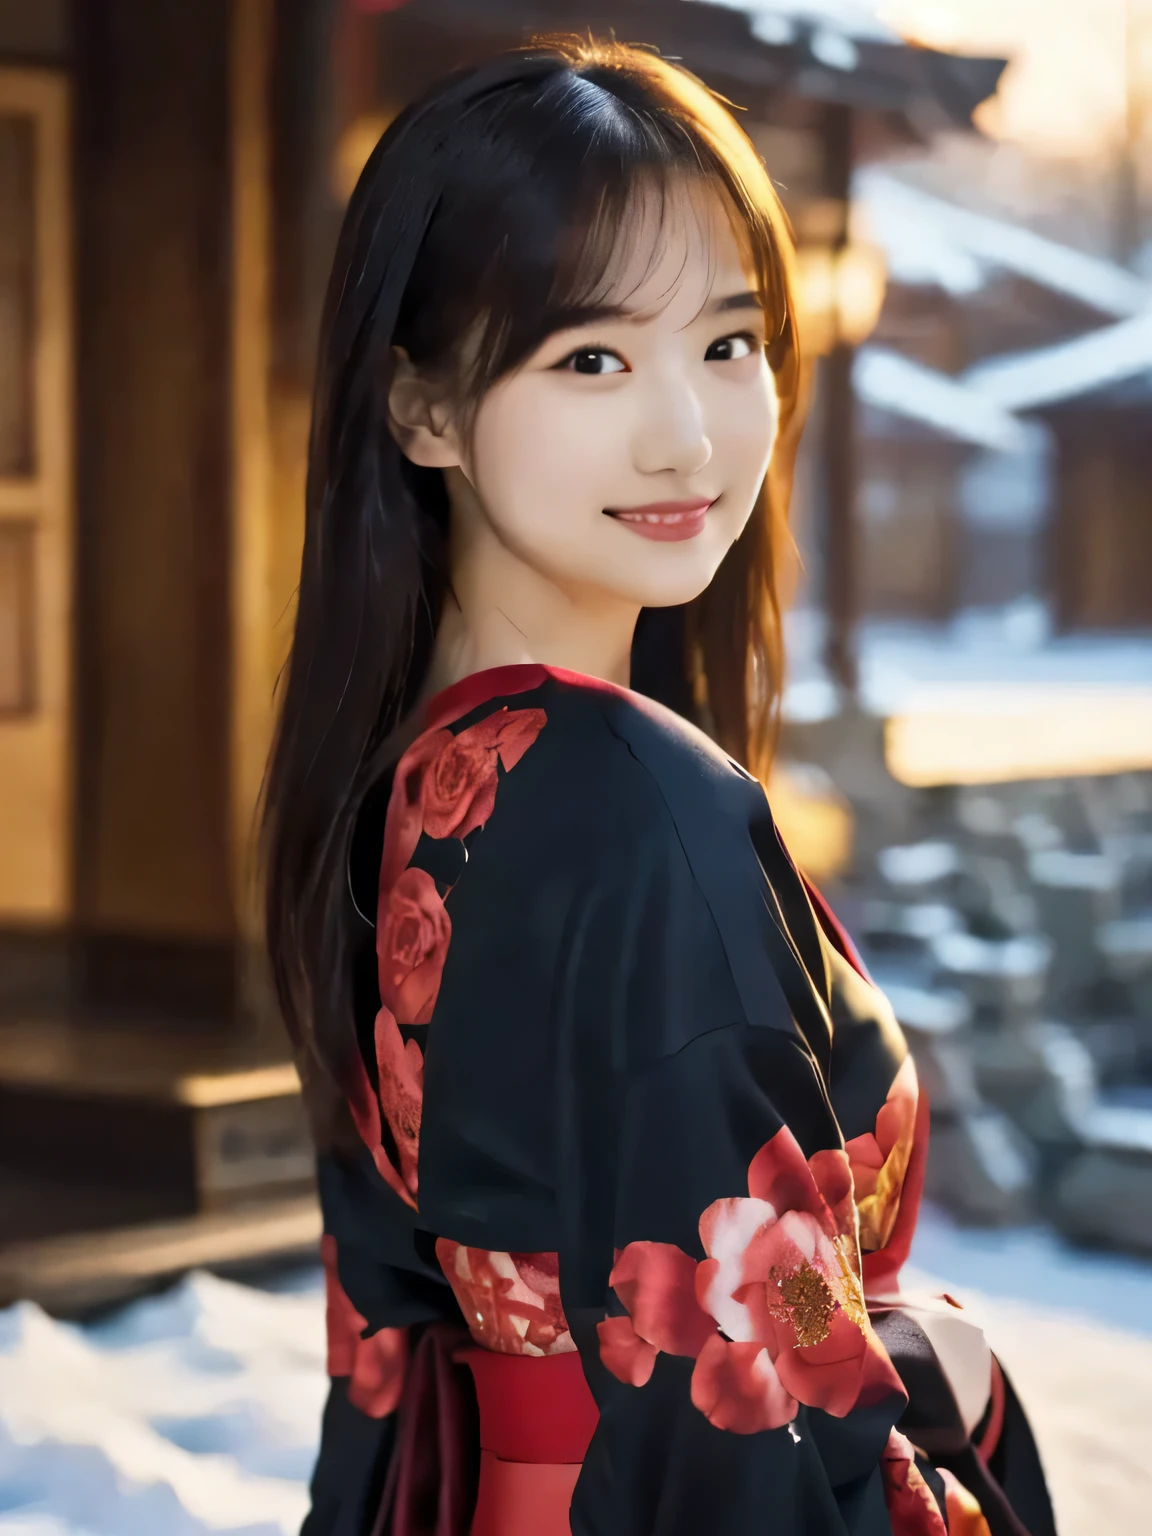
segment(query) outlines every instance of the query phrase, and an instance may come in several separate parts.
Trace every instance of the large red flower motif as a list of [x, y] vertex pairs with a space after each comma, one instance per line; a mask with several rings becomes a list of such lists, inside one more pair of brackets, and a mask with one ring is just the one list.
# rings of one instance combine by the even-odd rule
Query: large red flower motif
[[843, 1151], [821, 1151], [806, 1161], [789, 1128], [783, 1128], [757, 1154], [749, 1168], [749, 1196], [717, 1200], [702, 1215], [698, 1229], [707, 1258], [698, 1263], [673, 1245], [645, 1242], [630, 1243], [619, 1257], [609, 1280], [629, 1314], [600, 1324], [601, 1356], [607, 1368], [620, 1379], [639, 1386], [650, 1377], [658, 1351], [693, 1357], [692, 1401], [716, 1426], [748, 1434], [788, 1424], [802, 1402], [843, 1418], [855, 1405], [903, 1391], [899, 1378], [869, 1323], [860, 1282], [850, 1167]]
[[868, 1252], [883, 1249], [890, 1240], [897, 1221], [905, 1179], [913, 1151], [917, 1115], [918, 1083], [913, 1059], [908, 1055], [899, 1069], [877, 1117], [875, 1134], [866, 1133], [847, 1142], [845, 1150], [851, 1165], [859, 1217], [861, 1247]]
[[337, 1270], [337, 1245], [330, 1233], [321, 1238], [321, 1254], [325, 1272], [326, 1297], [327, 1369], [328, 1376], [348, 1378], [348, 1400], [361, 1411], [372, 1418], [384, 1418], [397, 1407], [403, 1387], [407, 1364], [408, 1328], [383, 1328], [367, 1338], [361, 1337], [367, 1323], [341, 1286]]
[[542, 709], [509, 710], [505, 708], [456, 734], [445, 728], [422, 735], [402, 757], [396, 769], [388, 811], [380, 887], [387, 890], [410, 861], [422, 831], [434, 838], [463, 837], [486, 823], [493, 811], [497, 782], [497, 761], [509, 772], [537, 738], [547, 719]]
[[381, 902], [377, 934], [377, 950], [381, 999], [394, 1015], [398, 1024], [425, 1024], [431, 1019], [451, 936], [451, 922], [432, 876], [417, 868], [409, 868], [400, 875]]

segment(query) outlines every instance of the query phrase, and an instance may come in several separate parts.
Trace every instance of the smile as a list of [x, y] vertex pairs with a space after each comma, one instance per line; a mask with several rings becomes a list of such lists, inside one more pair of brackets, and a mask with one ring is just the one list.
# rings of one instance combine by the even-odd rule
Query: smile
[[618, 509], [606, 509], [607, 515], [624, 524], [643, 537], [658, 541], [682, 541], [696, 536], [703, 529], [708, 510], [714, 503], [715, 498], [651, 503], [634, 508]]

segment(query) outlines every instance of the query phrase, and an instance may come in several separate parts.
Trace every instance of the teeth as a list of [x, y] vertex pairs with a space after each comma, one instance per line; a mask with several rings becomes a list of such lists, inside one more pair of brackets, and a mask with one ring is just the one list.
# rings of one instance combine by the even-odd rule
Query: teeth
[[619, 520], [634, 523], [647, 523], [653, 525], [679, 525], [694, 514], [677, 512], [661, 514], [636, 510], [615, 512], [611, 514]]

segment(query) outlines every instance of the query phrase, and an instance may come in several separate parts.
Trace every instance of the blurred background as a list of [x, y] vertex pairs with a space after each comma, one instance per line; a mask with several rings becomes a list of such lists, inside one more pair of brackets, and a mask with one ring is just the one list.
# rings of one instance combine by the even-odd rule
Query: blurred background
[[251, 862], [251, 826], [292, 619], [314, 347], [324, 283], [345, 198], [379, 133], [417, 89], [447, 68], [543, 30], [588, 30], [658, 45], [732, 100], [780, 189], [798, 237], [806, 339], [818, 362], [793, 511], [802, 567], [791, 609], [783, 740], [769, 795], [793, 851], [836, 903], [906, 1028], [933, 1104], [928, 1201], [914, 1264], [979, 1310], [1034, 1412], [1066, 1536], [1152, 1526], [1152, 1480], [1141, 1435], [1152, 1401], [1152, 0], [103, 0], [0, 0], [0, 1530], [30, 1536], [281, 1536], [299, 1527], [325, 1386], [310, 1145], [294, 1070], [260, 965]]

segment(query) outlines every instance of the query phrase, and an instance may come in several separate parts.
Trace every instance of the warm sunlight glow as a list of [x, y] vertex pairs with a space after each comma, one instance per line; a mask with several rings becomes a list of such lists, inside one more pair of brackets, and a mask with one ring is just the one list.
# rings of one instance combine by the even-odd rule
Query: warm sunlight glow
[[[927, 45], [964, 53], [1001, 55], [1013, 59], [996, 98], [981, 109], [977, 120], [987, 132], [1056, 154], [1087, 155], [1116, 142], [1123, 130], [1126, 77], [1125, 46], [1126, 0], [880, 0], [879, 15], [906, 36]], [[1138, 52], [1134, 74], [1152, 89], [1152, 0], [1130, 0]]]
[[890, 772], [899, 782], [918, 787], [946, 784], [973, 784], [1152, 770], [1152, 692], [1142, 689], [1104, 691], [1069, 688], [1046, 690], [1004, 687], [940, 690], [940, 696], [886, 722], [885, 755]]

